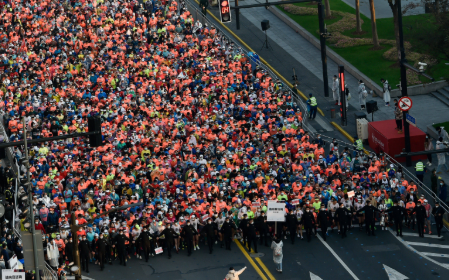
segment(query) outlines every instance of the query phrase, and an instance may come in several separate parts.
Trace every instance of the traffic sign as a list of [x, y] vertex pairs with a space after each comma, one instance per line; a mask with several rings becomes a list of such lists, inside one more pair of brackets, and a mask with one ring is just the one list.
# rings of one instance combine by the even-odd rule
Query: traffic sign
[[406, 96], [404, 97], [403, 97], [398, 101], [399, 103], [399, 108], [403, 111], [409, 111], [412, 107], [413, 102], [412, 101], [410, 97]]
[[416, 119], [409, 114], [407, 112], [406, 117], [406, 121], [410, 124], [416, 127]]

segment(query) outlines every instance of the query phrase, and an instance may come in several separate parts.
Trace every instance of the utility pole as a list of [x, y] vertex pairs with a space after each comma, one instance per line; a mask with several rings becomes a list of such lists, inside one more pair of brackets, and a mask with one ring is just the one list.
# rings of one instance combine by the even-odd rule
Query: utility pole
[[32, 189], [30, 180], [31, 174], [30, 176], [30, 171], [28, 151], [27, 144], [27, 126], [26, 121], [24, 116], [23, 119], [23, 126], [24, 136], [25, 156], [27, 173], [26, 178], [27, 176], [27, 186], [29, 206], [30, 217], [31, 221], [30, 222], [31, 226], [30, 227], [32, 235], [33, 249], [35, 269], [35, 274], [36, 278], [34, 279], [40, 280], [39, 263], [38, 253], [36, 239], [34, 219], [34, 214], [32, 194]]
[[[402, 15], [401, 0], [396, 0], [398, 4], [398, 9], [397, 13], [398, 21], [399, 36], [400, 44], [400, 62], [401, 84], [401, 97], [408, 96], [407, 90], [406, 63], [404, 44], [403, 34], [402, 19]], [[409, 124], [406, 120], [406, 116], [407, 112], [403, 110], [403, 122], [405, 138], [405, 153], [411, 153], [410, 134]], [[412, 166], [412, 161], [410, 156], [406, 156], [406, 166], [408, 167]]]
[[241, 10], [237, 7], [239, 6], [238, 0], [235, 0], [235, 5], [236, 9], [235, 7], [236, 19], [236, 29], [239, 30], [240, 30], [240, 25], [239, 14], [239, 10]]

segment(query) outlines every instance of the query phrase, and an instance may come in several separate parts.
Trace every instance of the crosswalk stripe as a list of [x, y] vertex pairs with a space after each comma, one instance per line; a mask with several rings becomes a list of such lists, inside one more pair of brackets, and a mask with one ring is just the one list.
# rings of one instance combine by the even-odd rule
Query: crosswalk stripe
[[[406, 232], [402, 232], [402, 235], [407, 236], [412, 236], [419, 237], [419, 234], [418, 233]], [[429, 238], [440, 239], [443, 237], [441, 236], [439, 237], [435, 235], [425, 235], [424, 234], [425, 238]]]
[[449, 245], [433, 244], [429, 243], [413, 242], [409, 242], [407, 241], [405, 242], [409, 245], [417, 246], [432, 247], [438, 248], [449, 249]]
[[423, 254], [427, 256], [434, 257], [440, 257], [449, 258], [449, 254], [442, 254], [436, 253], [424, 252], [420, 252]]

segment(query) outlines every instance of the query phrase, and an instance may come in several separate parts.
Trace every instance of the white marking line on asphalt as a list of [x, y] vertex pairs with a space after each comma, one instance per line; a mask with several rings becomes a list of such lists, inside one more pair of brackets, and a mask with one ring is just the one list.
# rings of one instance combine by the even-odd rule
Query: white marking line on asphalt
[[301, 265], [301, 263], [300, 262], [296, 262], [299, 264], [297, 265]]
[[437, 261], [431, 258], [416, 250], [414, 248], [401, 238], [397, 236], [396, 235], [389, 227], [389, 232], [399, 241], [407, 248], [413, 252], [428, 260], [429, 261], [434, 263], [444, 268], [449, 270], [449, 264], [444, 264]]
[[434, 253], [426, 252], [422, 252], [422, 254], [423, 254], [430, 257], [440, 257], [449, 258], [449, 254], [444, 254]]
[[[402, 235], [406, 236], [410, 236], [419, 237], [419, 234], [418, 233], [406, 232], [402, 232]], [[438, 239], [444, 238], [442, 236], [438, 237], [437, 235], [426, 235], [428, 234], [424, 235], [426, 239], [427, 238], [431, 238]]]
[[317, 235], [318, 238], [323, 244], [333, 255], [346, 270], [353, 278], [355, 280], [359, 280], [359, 279], [352, 271], [343, 261], [329, 245], [325, 242], [324, 241], [320, 235]]
[[419, 246], [430, 247], [438, 248], [449, 249], [449, 245], [434, 244], [428, 243], [416, 242], [412, 242], [406, 241], [407, 244], [415, 246]]
[[408, 277], [395, 270], [388, 266], [384, 264], [383, 265], [385, 269], [385, 273], [386, 272], [389, 278], [389, 280], [404, 280], [409, 279]]
[[311, 272], [310, 273], [310, 279], [313, 280], [323, 280], [323, 279]]

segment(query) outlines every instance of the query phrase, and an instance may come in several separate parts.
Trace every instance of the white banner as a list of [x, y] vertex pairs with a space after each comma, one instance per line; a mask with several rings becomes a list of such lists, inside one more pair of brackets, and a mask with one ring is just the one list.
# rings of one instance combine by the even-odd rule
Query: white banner
[[284, 222], [285, 220], [285, 203], [280, 203], [276, 201], [268, 201], [267, 220], [267, 221], [272, 222]]
[[13, 270], [9, 269], [3, 269], [2, 272], [2, 280], [25, 280], [25, 272], [14, 272]]

